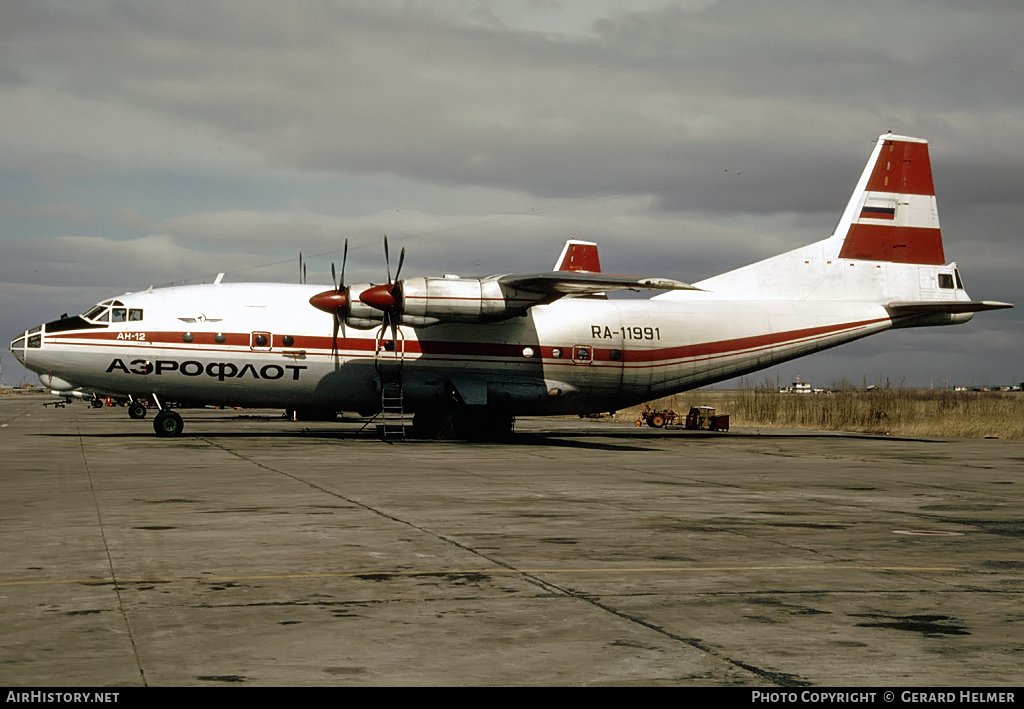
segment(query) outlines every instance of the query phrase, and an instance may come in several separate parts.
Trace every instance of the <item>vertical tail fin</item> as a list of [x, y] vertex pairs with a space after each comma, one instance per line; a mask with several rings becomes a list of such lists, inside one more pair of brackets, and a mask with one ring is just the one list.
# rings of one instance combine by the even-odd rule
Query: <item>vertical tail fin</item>
[[942, 266], [945, 262], [927, 142], [920, 139], [890, 134], [880, 137], [847, 207], [832, 238], [842, 242], [838, 257], [848, 259]]
[[[884, 306], [898, 327], [949, 324], [968, 320], [973, 312], [1011, 307], [1005, 303], [990, 301], [971, 301], [964, 289], [955, 263], [946, 264], [942, 242], [927, 142], [921, 139], [889, 134], [880, 136], [834, 233], [829, 238], [696, 283], [697, 287], [717, 299], [865, 302]], [[694, 299], [702, 295], [672, 291], [655, 297], [661, 299]]]
[[575, 240], [568, 240], [555, 264], [554, 271], [591, 272], [600, 274], [601, 268], [598, 253], [597, 243]]

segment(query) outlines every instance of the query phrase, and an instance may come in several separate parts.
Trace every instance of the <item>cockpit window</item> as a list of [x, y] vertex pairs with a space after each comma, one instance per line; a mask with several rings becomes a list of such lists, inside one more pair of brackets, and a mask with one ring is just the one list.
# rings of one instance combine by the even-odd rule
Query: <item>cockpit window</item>
[[128, 309], [120, 300], [109, 300], [95, 306], [82, 316], [86, 320], [98, 323], [109, 323], [137, 322], [143, 320], [143, 309], [134, 308]]
[[88, 320], [96, 320], [107, 310], [107, 306], [102, 304], [96, 306], [83, 315], [84, 318]]

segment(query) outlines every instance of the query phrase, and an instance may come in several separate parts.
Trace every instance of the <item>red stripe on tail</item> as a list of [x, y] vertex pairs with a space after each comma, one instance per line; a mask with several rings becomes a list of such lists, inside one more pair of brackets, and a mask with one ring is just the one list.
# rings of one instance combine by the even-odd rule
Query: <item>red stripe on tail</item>
[[867, 185], [867, 190], [874, 192], [887, 192], [900, 194], [935, 195], [927, 143], [907, 142], [886, 139]]
[[938, 219], [934, 187], [927, 142], [882, 136], [876, 150], [877, 157], [860, 194], [855, 196], [860, 206], [852, 219], [839, 254], [840, 258], [943, 266], [945, 259]]
[[840, 258], [869, 260], [916, 264], [941, 265], [945, 264], [944, 252], [939, 229], [931, 229], [870, 224], [852, 224], [840, 254]]
[[601, 273], [597, 244], [571, 241], [566, 246], [561, 260], [555, 270], [560, 271]]

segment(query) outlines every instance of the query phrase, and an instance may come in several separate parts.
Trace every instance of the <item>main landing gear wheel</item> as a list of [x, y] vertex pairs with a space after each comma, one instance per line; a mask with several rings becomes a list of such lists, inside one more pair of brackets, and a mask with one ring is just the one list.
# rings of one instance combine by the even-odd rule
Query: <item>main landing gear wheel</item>
[[486, 441], [495, 442], [508, 440], [514, 434], [514, 417], [508, 414], [489, 412], [469, 412], [463, 407], [452, 409], [432, 409], [417, 411], [413, 418], [412, 435], [418, 438], [439, 440], [462, 439], [473, 441]]
[[172, 411], [162, 411], [154, 418], [154, 430], [157, 435], [163, 437], [170, 437], [179, 436], [183, 429], [183, 421], [179, 414]]
[[128, 411], [129, 417], [133, 419], [142, 419], [146, 417], [147, 411], [146, 407], [140, 403], [136, 403], [129, 404]]

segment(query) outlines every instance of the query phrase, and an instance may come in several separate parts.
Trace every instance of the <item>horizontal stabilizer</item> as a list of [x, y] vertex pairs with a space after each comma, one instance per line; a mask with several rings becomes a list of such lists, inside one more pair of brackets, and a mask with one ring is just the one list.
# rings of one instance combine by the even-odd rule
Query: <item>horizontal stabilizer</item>
[[925, 302], [897, 302], [889, 303], [886, 307], [895, 315], [927, 314], [936, 313], [947, 313], [952, 314], [977, 312], [1010, 308], [1015, 307], [1011, 304], [997, 301], [929, 301]]

